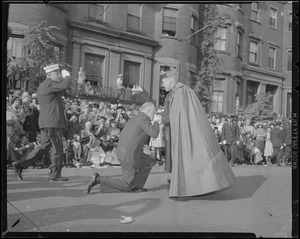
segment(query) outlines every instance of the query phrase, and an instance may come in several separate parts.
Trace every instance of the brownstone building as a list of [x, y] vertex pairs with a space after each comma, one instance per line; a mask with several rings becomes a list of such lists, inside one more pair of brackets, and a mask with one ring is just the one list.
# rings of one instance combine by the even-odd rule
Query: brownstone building
[[[39, 23], [43, 20], [47, 20], [48, 24], [57, 26], [62, 29], [56, 32], [57, 39], [54, 43], [57, 50], [62, 50], [61, 61], [72, 65], [72, 74], [75, 79], [80, 67], [84, 68], [88, 79], [96, 86], [100, 83], [107, 89], [113, 98], [116, 94], [116, 81], [119, 74], [123, 74], [124, 85], [131, 89], [135, 84], [141, 86], [148, 95], [159, 104], [160, 100], [160, 72], [164, 66], [175, 67], [178, 73], [178, 80], [188, 84], [191, 74], [197, 74], [200, 65], [199, 52], [199, 34], [194, 35], [186, 40], [186, 37], [199, 30], [199, 13], [203, 5], [199, 4], [47, 4], [10, 4], [9, 11], [9, 25], [13, 31], [8, 43], [8, 57], [14, 56], [18, 57], [25, 53], [22, 49], [22, 35], [29, 26]], [[254, 102], [254, 94], [270, 92], [274, 95], [273, 104], [277, 113], [288, 115], [290, 111], [291, 93], [291, 77], [289, 65], [291, 46], [291, 31], [289, 30], [291, 6], [289, 2], [254, 2], [250, 4], [217, 4], [219, 11], [230, 15], [233, 19], [232, 23], [217, 31], [215, 47], [223, 61], [222, 67], [223, 75], [220, 79], [214, 79], [211, 91], [211, 112], [230, 114], [235, 113], [237, 105], [246, 105]]]
[[272, 101], [275, 112], [289, 117], [291, 110], [291, 41], [292, 38], [291, 17], [292, 6], [291, 2], [254, 2], [250, 4], [217, 4], [220, 13], [229, 14], [233, 19], [233, 23], [220, 30], [218, 41], [216, 49], [223, 60], [223, 66], [224, 78], [220, 79], [216, 79], [217, 83], [213, 84], [212, 93], [212, 111], [217, 112], [234, 113], [237, 106], [244, 106], [255, 102], [255, 94], [270, 92], [273, 96]]

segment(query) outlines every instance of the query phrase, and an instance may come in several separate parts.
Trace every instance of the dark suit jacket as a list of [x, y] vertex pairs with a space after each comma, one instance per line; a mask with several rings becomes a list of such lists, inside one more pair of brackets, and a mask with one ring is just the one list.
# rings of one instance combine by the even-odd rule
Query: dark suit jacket
[[41, 83], [37, 90], [37, 98], [40, 106], [39, 119], [39, 127], [42, 128], [66, 128], [66, 120], [64, 112], [64, 108], [62, 96], [64, 91], [69, 87], [71, 81], [71, 77], [66, 77], [60, 83], [50, 80], [52, 79], [47, 78]]
[[289, 123], [283, 126], [284, 130], [284, 134], [283, 143], [285, 143], [287, 145], [291, 145], [292, 143], [292, 134], [291, 136], [292, 131], [291, 124]]
[[271, 140], [273, 147], [281, 147], [282, 143], [283, 143], [284, 135], [284, 131], [276, 127], [272, 129], [270, 134], [271, 136]]
[[157, 138], [159, 131], [159, 124], [156, 122], [152, 125], [150, 118], [144, 113], [140, 112], [127, 122], [124, 128], [120, 134], [116, 153], [119, 160], [122, 160], [137, 168], [140, 166], [140, 159], [143, 152], [143, 147], [149, 139], [149, 137]]
[[222, 141], [225, 140], [226, 140], [226, 144], [234, 144], [239, 140], [240, 134], [238, 125], [236, 123], [232, 122], [232, 126], [231, 127], [229, 123], [224, 123], [223, 127], [222, 128], [222, 134], [221, 132]]

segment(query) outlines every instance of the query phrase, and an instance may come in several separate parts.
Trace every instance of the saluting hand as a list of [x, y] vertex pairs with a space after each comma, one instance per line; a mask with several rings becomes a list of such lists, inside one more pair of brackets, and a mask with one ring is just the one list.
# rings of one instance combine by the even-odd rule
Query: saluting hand
[[66, 76], [70, 76], [70, 73], [66, 70], [62, 70], [62, 75], [64, 79]]

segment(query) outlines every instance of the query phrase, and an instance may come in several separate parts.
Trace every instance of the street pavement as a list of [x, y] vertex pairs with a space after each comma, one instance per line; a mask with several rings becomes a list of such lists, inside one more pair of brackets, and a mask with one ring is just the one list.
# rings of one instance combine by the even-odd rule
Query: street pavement
[[[23, 182], [18, 181], [12, 169], [7, 169], [7, 232], [150, 232], [195, 232], [200, 234], [209, 232], [216, 233], [253, 233], [257, 237], [271, 237], [288, 238], [292, 237], [292, 209], [291, 205], [292, 181], [292, 171], [290, 167], [264, 166], [254, 165], [232, 167], [237, 181], [229, 188], [201, 196], [178, 199], [172, 199], [168, 197], [168, 184], [169, 174], [164, 172], [163, 166], [154, 166], [145, 186], [150, 191], [139, 193], [101, 193], [100, 187], [94, 187], [89, 194], [86, 194], [87, 185], [93, 172], [97, 172], [103, 175], [121, 176], [121, 167], [99, 168], [63, 168], [63, 176], [69, 177], [70, 181], [62, 182], [48, 182], [47, 178], [49, 169], [27, 169], [23, 171]], [[125, 224], [121, 223], [122, 216], [131, 217], [133, 221]]]

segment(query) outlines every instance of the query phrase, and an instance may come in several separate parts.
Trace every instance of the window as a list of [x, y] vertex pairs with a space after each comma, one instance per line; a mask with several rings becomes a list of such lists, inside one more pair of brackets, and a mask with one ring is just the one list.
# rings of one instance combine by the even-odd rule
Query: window
[[[197, 30], [198, 24], [198, 18], [194, 15], [192, 15], [191, 18], [191, 34], [192, 34]], [[196, 44], [196, 38], [197, 40], [196, 35], [198, 34], [195, 34], [190, 37], [192, 43], [195, 44]]]
[[242, 33], [240, 32], [238, 32], [237, 37], [237, 56], [241, 57], [242, 55], [241, 51], [242, 49], [241, 45], [242, 43]]
[[224, 79], [214, 79], [213, 81], [212, 92], [211, 111], [214, 112], [223, 112], [224, 98]]
[[273, 69], [275, 69], [276, 61], [275, 63], [276, 59], [276, 48], [274, 47], [269, 47], [268, 56], [268, 68]]
[[277, 10], [273, 8], [270, 8], [270, 27], [275, 28], [277, 28]]
[[289, 16], [289, 20], [288, 27], [288, 31], [292, 31], [292, 14], [290, 11]]
[[257, 2], [253, 2], [252, 4], [251, 2], [251, 19], [258, 21], [258, 4]]
[[292, 51], [289, 50], [287, 53], [288, 53], [287, 56], [288, 60], [287, 58], [287, 71], [292, 71]]
[[140, 79], [140, 65], [142, 64], [138, 63], [129, 61], [124, 61], [123, 81], [123, 85], [126, 87], [130, 87], [131, 88], [135, 85], [139, 85]]
[[250, 41], [250, 48], [249, 61], [250, 63], [254, 63], [257, 64], [258, 60], [258, 42], [252, 41]]
[[62, 59], [62, 47], [57, 45], [54, 45], [54, 54], [56, 58], [56, 59], [59, 63]]
[[163, 29], [163, 34], [166, 34], [170, 36], [174, 36], [176, 35], [176, 31], [177, 25], [176, 27], [177, 17], [177, 10], [174, 9], [164, 8], [163, 13], [163, 26], [162, 31]]
[[140, 31], [140, 20], [141, 8], [141, 4], [128, 4], [128, 8], [127, 25], [128, 29], [139, 31]]
[[84, 68], [86, 75], [86, 81], [90, 81], [92, 85], [97, 86], [97, 83], [100, 82], [103, 76], [103, 65], [104, 57], [98, 55], [87, 53], [85, 55], [85, 64]]
[[255, 95], [257, 92], [257, 84], [253, 82], [249, 81], [247, 82], [246, 93], [246, 105], [247, 105], [251, 104], [255, 102]]
[[8, 59], [13, 56], [17, 58], [17, 57], [21, 57], [24, 56], [24, 48], [23, 37], [19, 36], [17, 37], [10, 37], [8, 41], [7, 42], [7, 57]]
[[227, 28], [221, 27], [223, 28], [218, 28], [218, 29], [215, 36], [216, 42], [215, 40], [214, 48], [217, 50], [221, 51], [225, 51], [226, 49], [226, 36]]
[[104, 21], [104, 10], [105, 4], [89, 4], [89, 18], [92, 20], [97, 21], [95, 20], [102, 22]]

